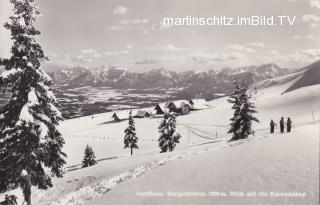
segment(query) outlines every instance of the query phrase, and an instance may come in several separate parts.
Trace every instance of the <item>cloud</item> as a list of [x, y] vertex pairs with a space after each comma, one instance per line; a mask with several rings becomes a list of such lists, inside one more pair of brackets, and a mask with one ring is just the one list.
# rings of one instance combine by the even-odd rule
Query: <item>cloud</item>
[[143, 34], [148, 34], [154, 31], [163, 31], [169, 28], [168, 26], [164, 26], [161, 22], [153, 22], [148, 19], [144, 18], [145, 19], [134, 18], [136, 19], [125, 19], [120, 21], [118, 25], [113, 25], [107, 28], [111, 30], [124, 31], [134, 31], [138, 30], [142, 31]]
[[304, 16], [303, 14], [302, 20], [307, 23], [308, 23], [310, 27], [315, 28], [317, 28], [319, 26], [320, 22], [320, 16], [313, 14], [305, 14]]
[[263, 48], [266, 47], [264, 43], [262, 42], [251, 42], [246, 45], [254, 47], [259, 47]]
[[204, 62], [202, 63], [208, 62], [212, 62], [231, 61], [235, 60], [246, 59], [247, 58], [246, 54], [242, 53], [235, 52], [227, 53], [221, 53], [217, 54], [207, 53], [198, 52], [190, 56], [191, 60], [198, 62]]
[[307, 39], [311, 40], [315, 40], [317, 38], [313, 35], [309, 34], [304, 36], [298, 35], [296, 35], [292, 36], [292, 39], [296, 40]]
[[125, 31], [133, 31], [138, 30], [142, 31], [143, 34], [148, 34], [150, 31], [150, 25], [147, 24], [149, 24], [149, 20], [147, 19], [139, 19], [135, 18], [137, 19], [129, 19], [121, 20], [119, 25], [114, 25], [108, 28], [112, 29], [110, 30]]
[[171, 44], [167, 44], [167, 45], [161, 47], [162, 50], [175, 51], [181, 51], [184, 49], [175, 46]]
[[49, 56], [51, 62], [61, 64], [65, 64], [72, 65], [82, 63], [90, 63], [97, 59], [102, 57], [102, 55], [96, 50], [91, 48], [89, 49], [82, 49], [79, 54], [66, 54], [54, 53]]
[[77, 54], [67, 54], [53, 53], [49, 55], [50, 59], [50, 62], [61, 64], [64, 64], [72, 66], [77, 65], [81, 65], [84, 63], [90, 64], [91, 63], [95, 63], [95, 60], [102, 58], [105, 58], [109, 56], [113, 56], [112, 57], [120, 55], [126, 55], [130, 52], [128, 50], [112, 51], [108, 51], [103, 53], [91, 48], [87, 49], [83, 49]]
[[316, 7], [314, 8], [320, 9], [320, 0], [310, 0], [310, 3], [311, 7]]
[[106, 56], [110, 56], [125, 55], [129, 53], [129, 51], [127, 50], [123, 50], [121, 51], [108, 51], [103, 54]]
[[133, 30], [131, 28], [124, 26], [118, 26], [114, 25], [110, 27], [111, 30], [122, 31], [128, 31]]
[[83, 54], [95, 54], [98, 52], [94, 49], [82, 49], [81, 52]]
[[163, 61], [177, 61], [178, 58], [185, 60], [184, 55], [183, 57], [179, 56], [181, 57], [173, 56], [162, 56], [161, 59]]
[[301, 66], [312, 63], [320, 58], [320, 49], [319, 49], [309, 48], [311, 49], [294, 50], [290, 53], [285, 55], [277, 55], [275, 59], [283, 61], [287, 64], [293, 63], [293, 65], [299, 64]]
[[291, 37], [293, 38], [292, 39], [296, 40], [300, 40], [302, 37], [299, 35], [295, 35]]
[[131, 49], [133, 46], [131, 44], [127, 44], [126, 47], [126, 49]]
[[147, 19], [125, 19], [127, 20], [122, 20], [120, 23], [120, 24], [125, 25], [133, 25], [144, 24], [148, 24], [149, 22], [149, 20]]
[[279, 52], [276, 50], [272, 50], [269, 52], [271, 55], [275, 55], [275, 56], [279, 55]]
[[242, 45], [236, 44], [232, 44], [226, 47], [228, 48], [226, 49], [239, 52], [251, 53], [255, 53], [255, 50], [251, 48], [246, 47]]
[[295, 0], [288, 0], [289, 3], [291, 3], [295, 2]]
[[296, 50], [288, 56], [288, 60], [296, 62], [301, 62], [308, 63], [308, 64], [317, 60], [320, 58], [320, 49], [304, 49], [302, 50]]
[[94, 61], [94, 60], [99, 58], [103, 56], [100, 53], [94, 49], [82, 49], [81, 52], [81, 54], [74, 56], [75, 55], [70, 55], [70, 58], [76, 61], [84, 62], [86, 63], [90, 63]]
[[165, 30], [170, 28], [173, 26], [166, 24], [163, 23], [165, 22], [160, 22], [159, 25], [159, 29], [161, 30]]
[[150, 51], [155, 50], [159, 50], [159, 47], [155, 46], [150, 46], [152, 47], [145, 47], [145, 50], [149, 50]]
[[164, 22], [151, 22], [150, 28], [148, 28], [152, 31], [156, 30], [163, 31], [172, 27], [172, 26], [165, 24], [162, 23]]
[[136, 26], [130, 25], [120, 25], [118, 26], [114, 25], [108, 28], [111, 30], [116, 31], [140, 31], [144, 34], [149, 34], [150, 32], [151, 31], [147, 28], [143, 26], [139, 25], [134, 25]]
[[301, 50], [301, 53], [310, 57], [312, 58], [316, 57], [314, 58], [319, 58], [320, 56], [320, 49], [305, 49]]
[[311, 40], [315, 40], [317, 38], [313, 35], [307, 35], [307, 38]]
[[146, 50], [156, 50], [171, 51], [187, 51], [191, 49], [186, 48], [182, 48], [175, 46], [171, 44], [167, 44], [162, 46], [145, 47]]
[[123, 15], [127, 12], [127, 8], [123, 6], [118, 6], [113, 9], [113, 14], [116, 15]]
[[148, 64], [157, 64], [158, 62], [158, 61], [152, 58], [145, 58], [134, 62], [134, 64], [141, 64], [139, 65]]

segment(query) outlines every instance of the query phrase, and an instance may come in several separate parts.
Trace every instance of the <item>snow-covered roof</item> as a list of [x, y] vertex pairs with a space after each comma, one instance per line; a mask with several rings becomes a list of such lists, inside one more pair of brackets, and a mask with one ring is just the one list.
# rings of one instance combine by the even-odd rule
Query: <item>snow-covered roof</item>
[[206, 109], [210, 107], [210, 106], [206, 100], [204, 99], [192, 99], [192, 108], [195, 109]]
[[[115, 113], [119, 119], [122, 120], [130, 118], [129, 117], [130, 110], [123, 110], [119, 111], [115, 111], [113, 115], [112, 114], [112, 118]], [[134, 113], [133, 111], [132, 113]]]
[[134, 115], [134, 116], [139, 117], [144, 117], [148, 114], [150, 114], [148, 111], [144, 110], [138, 110]]
[[[162, 110], [163, 112], [168, 111], [168, 107], [171, 103], [175, 105], [176, 108], [180, 108], [186, 105], [190, 106], [191, 109], [206, 109], [210, 107], [209, 103], [204, 99], [192, 99], [191, 101], [185, 100], [181, 100], [169, 101], [162, 103], [157, 104]], [[151, 113], [153, 112], [148, 112]], [[192, 100], [192, 104], [191, 102]], [[155, 109], [154, 107], [153, 109]]]
[[115, 113], [116, 115], [120, 120], [124, 120], [129, 118], [129, 114], [131, 110], [132, 114], [132, 116], [137, 116], [139, 112], [139, 116], [140, 115], [143, 113], [148, 112], [149, 114], [153, 114], [151, 113], [154, 112], [154, 107], [151, 107], [147, 108], [142, 108], [138, 110], [139, 109], [125, 110], [114, 111], [110, 117], [110, 118], [114, 118], [113, 117]]
[[171, 103], [172, 103], [177, 107], [175, 108], [180, 108], [184, 106], [185, 105], [190, 105], [188, 106], [192, 107], [189, 101], [185, 100], [178, 100], [170, 102]]
[[168, 109], [167, 109], [170, 104], [174, 104], [176, 108], [180, 108], [184, 106], [185, 105], [187, 105], [191, 107], [192, 109], [192, 106], [188, 100], [177, 100], [173, 101], [169, 101], [162, 103], [157, 104], [157, 106], [159, 106], [162, 110], [162, 111], [166, 112], [164, 111], [168, 111]]
[[164, 113], [168, 104], [168, 102], [163, 102], [165, 103], [160, 103], [155, 106], [159, 106], [162, 110]]

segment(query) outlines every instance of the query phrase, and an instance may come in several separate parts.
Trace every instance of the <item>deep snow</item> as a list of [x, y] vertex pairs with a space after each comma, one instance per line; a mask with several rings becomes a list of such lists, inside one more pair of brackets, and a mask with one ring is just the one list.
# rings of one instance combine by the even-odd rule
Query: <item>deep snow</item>
[[[312, 125], [307, 125], [296, 129], [295, 133], [287, 134], [266, 135], [262, 138], [238, 146], [213, 148], [200, 155], [191, 155], [178, 160], [167, 162], [165, 165], [150, 171], [143, 176], [138, 178], [130, 179], [128, 181], [121, 183], [108, 193], [86, 204], [90, 205], [115, 204], [130, 205], [141, 204], [228, 204], [246, 205], [248, 204], [278, 204], [317, 205], [319, 197], [319, 145], [318, 126]], [[191, 192], [204, 192], [208, 196], [196, 197], [169, 197], [167, 192], [173, 192], [179, 194]], [[290, 197], [272, 196], [270, 192], [279, 193], [293, 193], [297, 192], [307, 196]], [[139, 192], [160, 192], [164, 196], [140, 196]], [[256, 192], [257, 196], [232, 196], [232, 192], [242, 192], [246, 194], [250, 192]], [[226, 196], [209, 196], [209, 192], [213, 192], [226, 193]], [[258, 192], [265, 192], [270, 196], [258, 196]]]
[[[267, 86], [258, 87], [258, 92], [252, 91], [253, 97], [259, 112], [257, 116], [261, 123], [253, 125], [258, 134], [243, 142], [249, 143], [226, 143], [231, 136], [226, 134], [232, 111], [226, 97], [209, 102], [212, 108], [194, 112], [189, 115], [177, 117], [177, 124], [178, 131], [182, 136], [181, 143], [177, 145], [177, 150], [171, 153], [160, 154], [157, 140], [159, 136], [158, 128], [161, 118], [143, 119], [135, 119], [139, 146], [140, 150], [134, 150], [134, 156], [130, 157], [130, 149], [123, 150], [124, 129], [128, 126], [128, 120], [117, 123], [110, 123], [113, 112], [78, 118], [62, 122], [60, 128], [66, 140], [64, 150], [67, 154], [67, 172], [63, 179], [53, 179], [54, 187], [48, 190], [38, 190], [34, 187], [32, 193], [33, 203], [41, 205], [118, 204], [124, 204], [129, 201], [133, 204], [154, 204], [162, 202], [177, 204], [181, 203], [209, 204], [216, 203], [229, 204], [240, 203], [265, 204], [284, 203], [291, 204], [292, 200], [284, 198], [260, 197], [252, 199], [227, 197], [222, 199], [218, 197], [172, 198], [136, 197], [135, 191], [167, 191], [168, 187], [174, 191], [258, 191], [291, 192], [299, 191], [308, 193], [308, 197], [304, 199], [295, 199], [297, 204], [314, 204], [319, 197], [318, 195], [311, 196], [311, 192], [318, 193], [319, 169], [319, 125], [314, 123], [320, 120], [319, 99], [320, 85], [303, 88], [281, 95], [282, 92], [292, 85], [294, 81], [282, 78]], [[292, 134], [287, 134], [270, 136], [268, 128], [271, 118], [278, 122], [281, 116], [292, 118], [294, 126]], [[79, 169], [85, 147], [88, 143], [92, 147], [99, 161], [97, 165], [83, 169]], [[218, 139], [211, 140], [200, 138], [190, 131], [190, 127], [208, 133], [212, 133], [211, 137]], [[20, 189], [13, 191], [21, 199]], [[1, 194], [0, 201], [5, 195]]]

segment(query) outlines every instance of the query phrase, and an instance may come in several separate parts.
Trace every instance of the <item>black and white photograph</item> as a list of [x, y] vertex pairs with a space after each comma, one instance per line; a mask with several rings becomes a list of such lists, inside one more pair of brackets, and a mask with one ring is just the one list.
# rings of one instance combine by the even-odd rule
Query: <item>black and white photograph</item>
[[282, 205], [319, 205], [320, 127], [320, 0], [95, 0], [0, 0], [0, 205]]

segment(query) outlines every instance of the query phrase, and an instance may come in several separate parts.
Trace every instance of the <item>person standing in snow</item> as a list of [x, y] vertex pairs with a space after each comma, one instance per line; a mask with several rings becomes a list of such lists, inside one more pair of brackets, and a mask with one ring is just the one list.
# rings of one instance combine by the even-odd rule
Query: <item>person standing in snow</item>
[[279, 124], [280, 124], [280, 132], [283, 133], [284, 131], [284, 126], [285, 122], [284, 124], [284, 119], [282, 116]]
[[287, 120], [287, 132], [290, 133], [291, 132], [292, 122], [290, 118], [290, 116]]
[[270, 133], [274, 133], [274, 130], [276, 125], [273, 120], [274, 119], [271, 119], [270, 126]]

